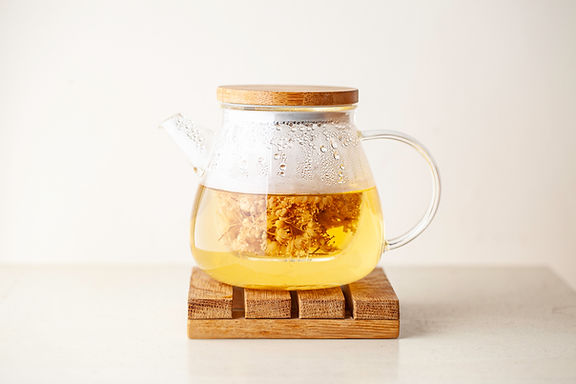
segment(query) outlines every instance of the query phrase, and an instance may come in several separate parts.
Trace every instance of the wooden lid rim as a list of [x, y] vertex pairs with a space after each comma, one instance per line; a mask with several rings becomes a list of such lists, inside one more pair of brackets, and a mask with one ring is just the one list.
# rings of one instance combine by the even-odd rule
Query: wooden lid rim
[[217, 92], [217, 98], [220, 102], [228, 104], [255, 105], [280, 106], [328, 106], [356, 104], [358, 101], [358, 92], [357, 88], [343, 87], [319, 86], [287, 85], [227, 85], [218, 87]]

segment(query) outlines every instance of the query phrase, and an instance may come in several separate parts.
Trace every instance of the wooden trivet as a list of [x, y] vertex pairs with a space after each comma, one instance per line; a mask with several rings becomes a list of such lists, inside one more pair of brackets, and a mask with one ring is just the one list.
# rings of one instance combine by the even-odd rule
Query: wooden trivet
[[342, 287], [316, 290], [298, 291], [279, 291], [246, 289], [221, 283], [213, 279], [201, 270], [195, 267], [192, 271], [188, 302], [188, 337], [194, 339], [239, 338], [284, 338], [289, 339], [308, 338], [312, 339], [361, 338], [366, 339], [389, 338], [397, 338], [399, 333], [399, 301], [391, 285], [382, 269], [378, 268], [361, 280]]

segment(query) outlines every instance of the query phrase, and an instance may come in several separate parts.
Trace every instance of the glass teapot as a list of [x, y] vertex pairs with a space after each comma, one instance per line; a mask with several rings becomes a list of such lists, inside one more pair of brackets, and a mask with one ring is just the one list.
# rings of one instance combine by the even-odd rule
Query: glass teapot
[[[339, 286], [358, 280], [370, 273], [377, 264], [383, 251], [400, 247], [414, 239], [429, 225], [438, 207], [440, 195], [440, 181], [437, 167], [429, 153], [415, 140], [401, 133], [388, 131], [360, 132], [354, 124], [354, 114], [358, 98], [358, 89], [337, 87], [247, 85], [218, 87], [217, 95], [221, 106], [221, 126], [216, 135], [177, 114], [161, 124], [188, 156], [200, 180], [191, 220], [191, 249], [197, 265], [217, 280], [231, 285], [260, 289], [315, 289]], [[403, 235], [385, 240], [378, 192], [362, 146], [364, 140], [387, 139], [402, 142], [417, 150], [428, 163], [433, 183], [432, 199], [424, 215], [416, 225]]]

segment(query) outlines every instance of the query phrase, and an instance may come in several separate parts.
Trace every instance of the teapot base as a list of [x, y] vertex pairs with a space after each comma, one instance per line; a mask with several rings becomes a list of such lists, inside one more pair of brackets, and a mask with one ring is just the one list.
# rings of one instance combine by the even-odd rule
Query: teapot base
[[378, 262], [378, 258], [374, 258], [370, 264], [358, 265], [349, 268], [335, 269], [326, 268], [322, 270], [309, 265], [289, 266], [288, 269], [292, 269], [291, 273], [278, 274], [252, 271], [238, 265], [213, 269], [201, 269], [217, 281], [230, 285], [243, 288], [265, 290], [281, 290], [285, 291], [322, 289], [338, 287], [360, 280], [369, 274], [376, 266]]

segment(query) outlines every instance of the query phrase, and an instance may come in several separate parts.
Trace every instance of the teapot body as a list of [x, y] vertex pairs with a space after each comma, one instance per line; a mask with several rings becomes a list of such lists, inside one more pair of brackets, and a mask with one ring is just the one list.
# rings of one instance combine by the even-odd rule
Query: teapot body
[[221, 126], [214, 139], [213, 147], [201, 179], [192, 214], [191, 233], [191, 249], [196, 262], [201, 268], [217, 280], [236, 286], [267, 289], [312, 289], [339, 286], [362, 278], [375, 267], [385, 246], [382, 216], [378, 194], [361, 142], [361, 136], [354, 123], [354, 106], [310, 107], [265, 107], [229, 105], [223, 104]]
[[[191, 249], [197, 265], [217, 280], [231, 285], [250, 288], [291, 290], [336, 287], [358, 280], [369, 274], [377, 264], [383, 251], [398, 248], [412, 241], [428, 227], [436, 213], [440, 198], [440, 179], [437, 166], [427, 150], [416, 140], [402, 133], [382, 130], [360, 132], [353, 123], [358, 94], [358, 89], [346, 87], [283, 85], [235, 85], [219, 87], [217, 93], [222, 109], [220, 129], [214, 134], [177, 114], [161, 125], [186, 154], [200, 180], [191, 220]], [[408, 145], [419, 153], [428, 165], [432, 182], [432, 196], [426, 212], [412, 228], [398, 236], [384, 238], [383, 219], [377, 190], [362, 145], [364, 140], [390, 140]]]

